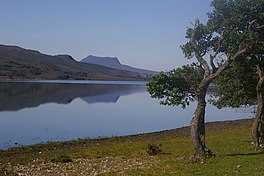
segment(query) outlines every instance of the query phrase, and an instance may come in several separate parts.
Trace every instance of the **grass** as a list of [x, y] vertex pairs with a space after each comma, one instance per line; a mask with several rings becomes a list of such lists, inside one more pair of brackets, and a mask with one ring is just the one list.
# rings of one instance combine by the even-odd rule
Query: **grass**
[[[166, 137], [158, 139], [153, 138], [150, 140], [133, 140], [137, 136], [127, 137], [115, 137], [108, 139], [84, 140], [80, 140], [63, 143], [51, 143], [26, 147], [22, 147], [0, 152], [1, 160], [0, 158], [1, 168], [0, 175], [8, 171], [10, 174], [12, 170], [17, 170], [17, 165], [23, 165], [25, 170], [39, 165], [40, 169], [47, 168], [52, 166], [53, 170], [60, 168], [60, 172], [79, 175], [82, 172], [87, 175], [94, 172], [100, 175], [173, 175], [238, 175], [264, 175], [264, 171], [263, 167], [264, 163], [264, 151], [255, 151], [251, 143], [251, 123], [244, 123], [231, 127], [220, 129], [208, 130], [206, 138], [208, 147], [216, 153], [216, 157], [207, 159], [205, 163], [201, 164], [193, 164], [188, 161], [193, 152], [190, 136], [186, 135], [174, 137]], [[153, 156], [148, 155], [146, 149], [149, 144], [162, 144], [162, 151], [160, 154]], [[55, 166], [51, 164], [51, 160], [55, 158], [60, 159], [64, 155], [73, 160], [69, 164], [60, 163]], [[54, 173], [46, 175], [56, 175], [55, 171]], [[47, 173], [43, 170], [44, 175]]]

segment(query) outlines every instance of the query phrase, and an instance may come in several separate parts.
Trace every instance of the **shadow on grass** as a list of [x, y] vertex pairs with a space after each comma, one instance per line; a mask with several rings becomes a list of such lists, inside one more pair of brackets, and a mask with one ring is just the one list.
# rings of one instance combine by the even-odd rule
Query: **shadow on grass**
[[172, 153], [170, 152], [161, 152], [160, 155], [172, 155]]
[[242, 153], [228, 154], [225, 156], [249, 156], [262, 155], [264, 154], [264, 150], [262, 151], [256, 152], [246, 153]]

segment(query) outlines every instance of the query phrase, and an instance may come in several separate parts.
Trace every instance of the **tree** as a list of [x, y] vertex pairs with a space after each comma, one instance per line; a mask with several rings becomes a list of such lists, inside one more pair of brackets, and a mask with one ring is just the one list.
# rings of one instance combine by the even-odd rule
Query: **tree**
[[257, 105], [257, 109], [252, 129], [252, 135], [253, 143], [256, 149], [260, 148], [260, 144], [264, 142], [264, 94], [263, 96], [264, 88], [264, 50], [262, 50], [262, 54], [260, 53], [247, 58], [243, 58], [231, 66], [232, 67], [219, 77], [217, 78], [215, 82], [217, 86], [214, 92], [215, 99], [210, 100], [217, 108], [228, 107], [237, 108], [243, 106], [248, 106]]
[[257, 64], [256, 67], [259, 78], [256, 88], [257, 102], [257, 110], [255, 118], [255, 121], [253, 125], [252, 132], [253, 142], [256, 150], [257, 149], [258, 149], [260, 145], [260, 143], [263, 143], [264, 139], [264, 92], [264, 67], [263, 60], [264, 58], [262, 56], [262, 64]]
[[[214, 11], [208, 14], [208, 21], [204, 26], [197, 18], [193, 28], [187, 28], [186, 37], [189, 41], [181, 47], [186, 58], [189, 59], [195, 58], [203, 71], [202, 79], [198, 81], [193, 91], [194, 96], [188, 96], [197, 100], [197, 106], [191, 121], [191, 134], [195, 152], [191, 159], [194, 162], [203, 162], [207, 156], [209, 157], [213, 155], [211, 151], [206, 147], [205, 140], [205, 112], [206, 102], [205, 97], [209, 84], [231, 65], [234, 62], [240, 58], [244, 57], [252, 51], [256, 43], [263, 39], [259, 38], [259, 31], [252, 29], [260, 28], [263, 24], [261, 19], [263, 19], [263, 8], [264, 2], [261, 0], [213, 0], [212, 5]], [[159, 81], [158, 76], [153, 78], [153, 81], [149, 84], [149, 88], [151, 96], [156, 98], [165, 97], [169, 97], [168, 100], [174, 101], [173, 98], [177, 99], [182, 96], [182, 84], [171, 83], [174, 81]], [[167, 92], [166, 86], [171, 89], [174, 96], [172, 98]], [[160, 75], [162, 79], [171, 79], [170, 76], [164, 76], [162, 72]], [[186, 102], [175, 100], [180, 104]], [[162, 92], [159, 88], [165, 88]], [[170, 83], [172, 87], [175, 86], [174, 88], [170, 88]]]
[[152, 81], [148, 83], [148, 91], [150, 94], [152, 98], [156, 98], [160, 99], [160, 104], [164, 105], [175, 106], [180, 106], [184, 108], [189, 105], [189, 104], [195, 100], [195, 93], [196, 89], [203, 77], [203, 69], [199, 66], [197, 64], [193, 63], [194, 64], [182, 66], [181, 68], [174, 69], [166, 73], [162, 72], [158, 75], [156, 75], [152, 77]]

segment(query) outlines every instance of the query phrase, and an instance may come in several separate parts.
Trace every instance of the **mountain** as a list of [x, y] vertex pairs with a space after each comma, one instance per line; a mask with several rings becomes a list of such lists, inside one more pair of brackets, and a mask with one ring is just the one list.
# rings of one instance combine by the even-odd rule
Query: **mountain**
[[115, 57], [101, 57], [90, 55], [88, 57], [84, 58], [81, 62], [90, 64], [94, 64], [104, 66], [111, 68], [122, 70], [133, 72], [134, 72], [147, 75], [153, 75], [158, 74], [158, 72], [142, 69], [136, 68], [126, 65], [121, 64], [117, 58]]
[[58, 55], [54, 56], [43, 54], [38, 51], [27, 49], [22, 48], [17, 46], [0, 45], [0, 80], [7, 79], [69, 79], [102, 80], [145, 80], [147, 79], [146, 75], [131, 72], [122, 70], [115, 69], [103, 66], [92, 64], [87, 64], [74, 60], [71, 56], [67, 55]]
[[74, 61], [76, 60], [71, 56], [66, 54], [62, 54], [60, 55], [56, 55], [55, 57], [62, 59], [66, 59]]

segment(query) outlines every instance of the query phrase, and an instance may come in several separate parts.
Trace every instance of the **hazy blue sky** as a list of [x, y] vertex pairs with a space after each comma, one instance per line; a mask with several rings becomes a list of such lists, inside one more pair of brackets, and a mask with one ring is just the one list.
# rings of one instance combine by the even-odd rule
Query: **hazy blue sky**
[[118, 57], [121, 62], [132, 66], [157, 70], [167, 70], [178, 67], [188, 62], [184, 57], [179, 46], [186, 42], [185, 35], [186, 28], [192, 26], [195, 18], [199, 17], [204, 23], [207, 18], [207, 12], [211, 11], [211, 0], [1, 0], [0, 9], [0, 43], [4, 44], [17, 45], [26, 48], [38, 50], [47, 54], [71, 54], [76, 60], [80, 60], [89, 55], [104, 56], [113, 56]]

